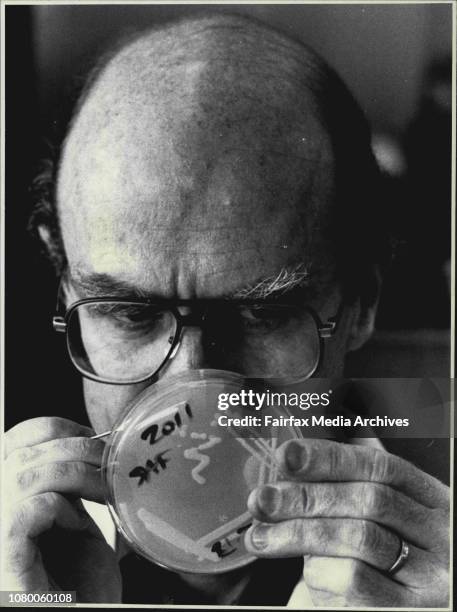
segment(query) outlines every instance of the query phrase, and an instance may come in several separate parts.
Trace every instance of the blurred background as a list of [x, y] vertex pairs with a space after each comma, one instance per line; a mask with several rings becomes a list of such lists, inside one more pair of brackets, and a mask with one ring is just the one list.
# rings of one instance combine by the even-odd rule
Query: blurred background
[[[388, 196], [385, 206], [397, 244], [395, 258], [384, 284], [375, 337], [366, 347], [349, 357], [347, 375], [389, 377], [449, 376], [451, 213], [451, 82], [452, 4], [373, 4], [348, 5], [266, 4], [210, 5], [212, 11], [250, 14], [291, 34], [311, 45], [339, 72], [367, 114], [373, 129], [373, 147], [386, 176]], [[40, 169], [41, 159], [57, 151], [75, 100], [87, 73], [98, 54], [120, 35], [180, 16], [206, 11], [209, 5], [42, 5], [30, 6], [5, 6], [6, 68], [6, 215], [7, 232], [6, 319], [6, 368], [7, 426], [34, 414], [56, 414], [65, 400], [66, 412], [82, 422], [85, 418], [80, 395], [80, 382], [67, 360], [64, 345], [52, 332], [51, 321], [55, 303], [56, 279], [26, 230], [31, 208], [30, 184]]]

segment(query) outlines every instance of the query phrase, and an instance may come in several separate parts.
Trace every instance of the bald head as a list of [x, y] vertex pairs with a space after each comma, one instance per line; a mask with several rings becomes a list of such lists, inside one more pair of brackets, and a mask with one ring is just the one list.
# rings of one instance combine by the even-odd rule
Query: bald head
[[[169, 261], [178, 253], [187, 253], [196, 266], [184, 274], [202, 277], [228, 274], [226, 265], [217, 270], [217, 257], [231, 253], [231, 278], [248, 265], [252, 272], [249, 285], [254, 286], [266, 276], [274, 279], [286, 266], [307, 270], [330, 270], [333, 255], [355, 279], [359, 263], [382, 260], [374, 202], [376, 169], [369, 146], [369, 132], [359, 108], [337, 75], [310, 49], [264, 25], [246, 18], [219, 15], [172, 23], [132, 38], [99, 64], [80, 98], [61, 155], [56, 193], [60, 221], [54, 224], [52, 203], [42, 198], [34, 218], [60, 271], [69, 264], [74, 273], [88, 268], [87, 253], [94, 257], [94, 272], [129, 274], [129, 265], [159, 252]], [[274, 252], [275, 270], [261, 264]], [[251, 252], [250, 262], [238, 260], [237, 254]], [[175, 294], [174, 279], [165, 291]], [[57, 249], [63, 233], [65, 251]], [[154, 277], [154, 265], [144, 274]]]
[[325, 68], [322, 62], [311, 50], [262, 24], [244, 18], [229, 16], [218, 16], [181, 22], [144, 33], [119, 49], [91, 81], [81, 104], [73, 125], [78, 128], [80, 135], [90, 141], [94, 130], [117, 124], [142, 112], [156, 123], [163, 118], [170, 128], [185, 123], [191, 115], [197, 122], [210, 119], [212, 124], [204, 126], [208, 131], [215, 127], [228, 126], [231, 119], [237, 123], [256, 119], [263, 133], [273, 123], [267, 137], [282, 135], [272, 130], [282, 124], [300, 121], [310, 111], [309, 104], [317, 114], [320, 106], [315, 98]]
[[[183, 23], [145, 34], [121, 49], [100, 73], [74, 120], [64, 148], [58, 188], [58, 202], [67, 257], [75, 270], [92, 268], [92, 273], [130, 276], [141, 258], [155, 261], [154, 268], [163, 270], [163, 260], [186, 251], [192, 258], [192, 263], [178, 264], [186, 269], [169, 270], [162, 293], [218, 293], [219, 288], [211, 287], [210, 276], [227, 275], [229, 259], [238, 271], [232, 282], [257, 282], [265, 275], [278, 274], [276, 267], [301, 264], [330, 268], [324, 258], [323, 240], [317, 241], [316, 223], [322, 220], [333, 196], [333, 159], [330, 139], [319, 119], [314, 98], [305, 85], [308, 77], [317, 71], [314, 56], [295, 43], [266, 28], [235, 18], [222, 17]], [[144, 290], [155, 270], [145, 268], [140, 282]], [[249, 262], [252, 278], [237, 278]], [[199, 279], [200, 287], [187, 287], [190, 277]]]

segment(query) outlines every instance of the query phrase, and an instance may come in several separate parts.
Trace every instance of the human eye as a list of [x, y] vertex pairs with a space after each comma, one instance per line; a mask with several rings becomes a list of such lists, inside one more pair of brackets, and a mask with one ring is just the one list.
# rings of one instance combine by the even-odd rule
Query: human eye
[[289, 323], [293, 315], [291, 309], [281, 305], [254, 305], [250, 306], [242, 306], [239, 311], [240, 320], [245, 331], [255, 333], [266, 333], [274, 331]]
[[101, 302], [91, 305], [91, 312], [92, 316], [103, 320], [105, 324], [109, 325], [117, 329], [127, 331], [134, 331], [147, 329], [151, 329], [159, 325], [165, 314], [155, 306], [145, 304], [121, 303]]

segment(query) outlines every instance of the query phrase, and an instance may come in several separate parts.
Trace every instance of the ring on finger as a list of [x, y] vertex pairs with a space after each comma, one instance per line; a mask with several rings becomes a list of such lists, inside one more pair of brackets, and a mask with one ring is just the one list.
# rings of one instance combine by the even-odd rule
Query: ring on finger
[[400, 537], [400, 550], [398, 555], [391, 567], [387, 570], [387, 574], [391, 576], [398, 572], [405, 564], [407, 562], [409, 555], [409, 545]]

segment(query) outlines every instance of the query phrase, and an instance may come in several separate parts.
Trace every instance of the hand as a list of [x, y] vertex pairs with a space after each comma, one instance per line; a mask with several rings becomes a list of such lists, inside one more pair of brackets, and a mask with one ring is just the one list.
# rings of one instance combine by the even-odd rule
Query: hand
[[[305, 555], [304, 578], [315, 605], [337, 606], [444, 607], [449, 605], [449, 489], [439, 481], [400, 458], [381, 450], [323, 440], [312, 439], [288, 442], [278, 448], [277, 455], [282, 481], [254, 489], [248, 500], [249, 510], [260, 523], [255, 523], [246, 534], [246, 547], [258, 557], [288, 557]], [[387, 572], [397, 558], [401, 547], [401, 538], [409, 545], [409, 556], [402, 568], [391, 576]]]
[[39, 592], [54, 590], [76, 591], [77, 602], [121, 602], [121, 579], [115, 555], [96, 525], [84, 509], [80, 498], [104, 503], [100, 469], [104, 443], [99, 440], [90, 440], [93, 430], [62, 418], [41, 417], [20, 423], [7, 432], [5, 439], [5, 486], [6, 516], [3, 522], [3, 589]]

